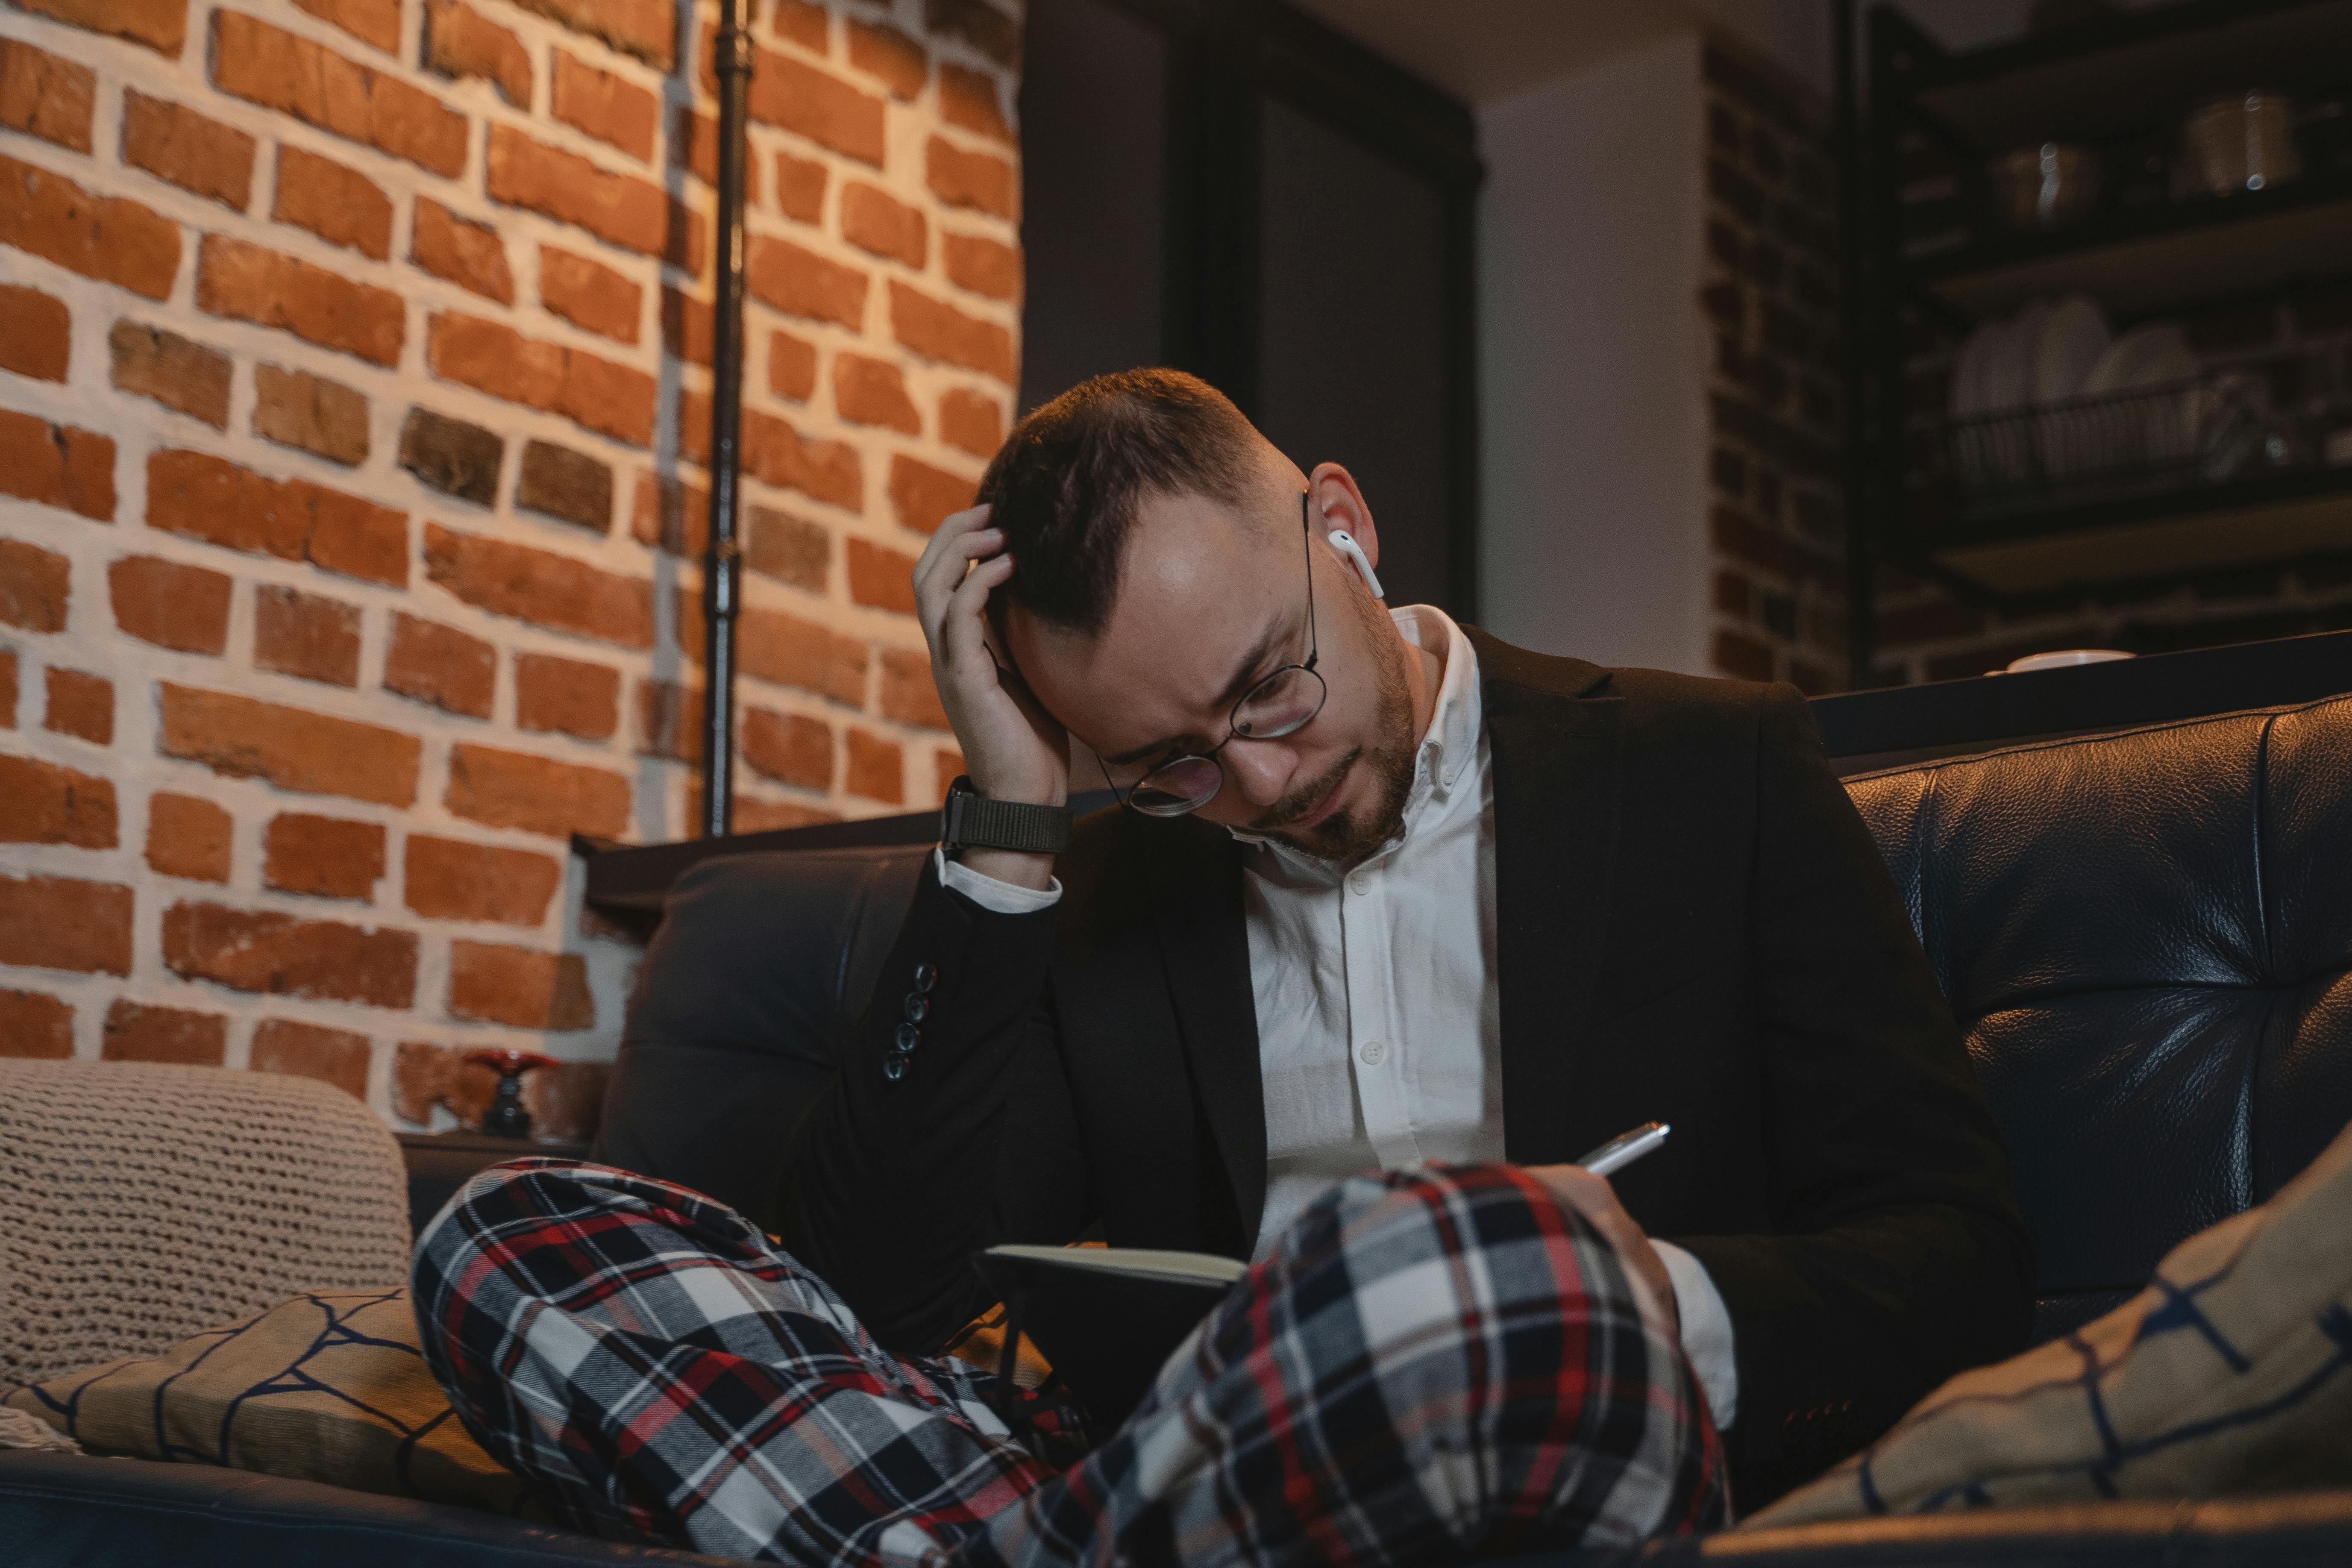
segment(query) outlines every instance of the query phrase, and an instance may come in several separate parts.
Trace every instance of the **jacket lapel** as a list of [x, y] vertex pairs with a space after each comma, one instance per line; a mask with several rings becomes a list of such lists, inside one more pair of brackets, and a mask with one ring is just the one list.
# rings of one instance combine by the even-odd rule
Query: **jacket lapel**
[[1242, 1235], [1234, 1239], [1243, 1257], [1255, 1246], [1265, 1194], [1266, 1142], [1258, 1041], [1244, 909], [1239, 846], [1210, 825], [1187, 821], [1185, 830], [1166, 833], [1150, 861], [1160, 940], [1179, 1028], [1198, 1100], [1234, 1198]]
[[1622, 701], [1609, 687], [1606, 671], [1580, 661], [1530, 655], [1472, 629], [1479, 658], [1495, 796], [1497, 952], [1502, 1060], [1507, 1106], [1506, 1154], [1514, 1163], [1537, 1164], [1571, 1161], [1584, 1151], [1569, 1146], [1575, 1065], [1606, 935], [1621, 816]]

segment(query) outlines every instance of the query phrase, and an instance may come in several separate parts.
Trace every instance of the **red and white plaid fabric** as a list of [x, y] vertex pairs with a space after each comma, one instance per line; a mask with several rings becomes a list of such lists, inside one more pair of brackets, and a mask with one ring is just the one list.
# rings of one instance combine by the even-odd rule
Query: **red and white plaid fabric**
[[1314, 1203], [1170, 1360], [1142, 1407], [1110, 1440], [1087, 1452], [1075, 1410], [952, 1358], [900, 1358], [878, 1347], [843, 1301], [739, 1215], [688, 1190], [590, 1164], [530, 1158], [482, 1173], [425, 1231], [415, 1256], [413, 1290], [425, 1354], [467, 1428], [570, 1525], [598, 1535], [826, 1568], [1040, 1568], [1129, 1563], [1400, 1568], [1507, 1552], [1621, 1544], [1725, 1523], [1727, 1500], [1719, 1441], [1671, 1331], [1643, 1318], [1621, 1261], [1589, 1226], [1509, 1166], [1437, 1168], [1349, 1179]]

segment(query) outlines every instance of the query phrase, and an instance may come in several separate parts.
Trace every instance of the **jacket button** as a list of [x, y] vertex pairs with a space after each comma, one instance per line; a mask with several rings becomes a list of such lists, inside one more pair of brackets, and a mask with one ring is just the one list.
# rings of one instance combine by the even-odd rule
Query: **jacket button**
[[927, 994], [934, 988], [937, 978], [937, 972], [934, 966], [928, 963], [919, 963], [915, 969], [913, 984], [917, 993]]
[[908, 992], [904, 998], [904, 1012], [907, 1022], [918, 1025], [926, 1018], [928, 1012], [928, 1003], [925, 997], [916, 992]]
[[894, 1043], [896, 1050], [900, 1053], [911, 1053], [919, 1042], [919, 1029], [912, 1024], [903, 1024], [897, 1028]]
[[883, 1068], [886, 1079], [894, 1081], [898, 1080], [903, 1078], [906, 1068], [906, 1058], [895, 1055], [886, 1058]]

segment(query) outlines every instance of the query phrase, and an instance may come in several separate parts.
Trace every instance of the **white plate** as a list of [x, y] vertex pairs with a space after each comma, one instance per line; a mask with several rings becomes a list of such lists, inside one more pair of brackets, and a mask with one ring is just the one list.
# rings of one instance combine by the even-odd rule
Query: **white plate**
[[1982, 412], [1981, 390], [1983, 369], [1992, 345], [2003, 329], [2001, 322], [1989, 320], [1979, 323], [1964, 343], [1955, 363], [1950, 390], [1950, 412], [1952, 418], [1966, 419]]
[[2032, 394], [2033, 363], [2042, 330], [2050, 310], [2046, 304], [2037, 300], [2028, 305], [2005, 327], [2002, 337], [1990, 354], [1983, 376], [1983, 413], [2001, 413], [2026, 405]]
[[2082, 391], [2086, 395], [2124, 392], [2193, 379], [2200, 365], [2181, 328], [2172, 321], [2152, 321], [2137, 326], [2115, 340], [2085, 379]]
[[[2201, 365], [2178, 322], [2150, 321], [2130, 330], [2116, 339], [2084, 384], [2086, 395], [2122, 395], [2139, 390], [2195, 382]], [[2142, 400], [2111, 439], [2114, 449], [2106, 455], [2110, 461], [2168, 461], [2192, 455], [2199, 447], [2201, 431], [2210, 416], [2210, 397], [2200, 388], [2191, 385], [2176, 399]]]
[[2080, 394], [2111, 343], [2112, 335], [2098, 305], [2078, 293], [2057, 303], [2043, 320], [2032, 363], [2032, 401], [2050, 404]]
[[2093, 648], [2054, 651], [2028, 656], [2013, 660], [2001, 669], [1989, 673], [2021, 673], [2042, 669], [2074, 667], [2132, 658], [2134, 654], [2123, 650]]

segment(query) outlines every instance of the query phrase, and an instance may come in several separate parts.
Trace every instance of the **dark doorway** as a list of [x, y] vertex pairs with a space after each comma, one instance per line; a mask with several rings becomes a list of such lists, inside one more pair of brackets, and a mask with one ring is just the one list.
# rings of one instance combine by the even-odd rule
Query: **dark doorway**
[[1476, 614], [1472, 205], [1480, 174], [1467, 107], [1276, 0], [1031, 0], [1022, 102], [1027, 283], [1022, 400], [1024, 412], [1091, 374], [1158, 363], [1193, 371], [1222, 389], [1302, 468], [1334, 459], [1356, 473], [1381, 526], [1383, 577], [1391, 603], [1433, 602], [1465, 619]]

